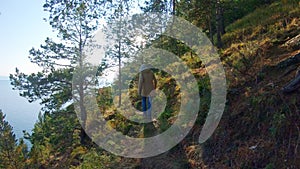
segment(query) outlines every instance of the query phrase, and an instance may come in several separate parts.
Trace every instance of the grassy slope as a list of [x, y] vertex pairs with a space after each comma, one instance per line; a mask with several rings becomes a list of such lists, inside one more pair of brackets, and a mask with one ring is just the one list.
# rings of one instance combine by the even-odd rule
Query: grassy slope
[[[217, 129], [211, 138], [205, 143], [201, 145], [198, 144], [198, 138], [203, 120], [203, 113], [200, 113], [199, 119], [190, 134], [177, 146], [168, 152], [152, 158], [142, 159], [128, 159], [124, 158], [115, 160], [115, 164], [109, 164], [115, 168], [207, 168], [283, 168], [299, 166], [300, 138], [300, 116], [299, 91], [288, 95], [284, 95], [279, 92], [282, 86], [292, 79], [294, 72], [293, 68], [286, 76], [282, 77], [284, 71], [290, 67], [280, 69], [275, 66], [280, 62], [300, 52], [299, 45], [291, 46], [284, 46], [283, 44], [293, 37], [300, 33], [300, 11], [299, 4], [287, 4], [275, 3], [258, 10], [227, 27], [227, 33], [222, 37], [224, 42], [224, 47], [221, 51], [221, 57], [226, 71], [228, 84], [228, 99], [227, 106], [220, 123]], [[195, 58], [191, 60], [188, 55], [181, 57], [186, 61], [189, 66], [194, 67], [195, 77], [199, 78], [205, 73], [205, 69], [199, 67], [199, 61], [195, 62]], [[202, 99], [201, 104], [202, 108], [201, 112], [208, 109], [209, 104], [209, 100]], [[208, 77], [200, 79], [202, 84], [208, 84]], [[86, 162], [93, 164], [93, 162], [88, 161]]]
[[[221, 53], [228, 79], [228, 99], [227, 106], [217, 130], [214, 134], [204, 145], [198, 146], [191, 143], [187, 146], [186, 151], [192, 168], [289, 168], [296, 168], [300, 166], [300, 145], [300, 115], [299, 90], [286, 96], [279, 91], [285, 84], [293, 78], [295, 71], [292, 66], [279, 68], [278, 63], [300, 52], [300, 47], [299, 43], [291, 46], [285, 46], [286, 42], [300, 33], [300, 8], [298, 3], [292, 4], [283, 4], [278, 2], [264, 8], [259, 9], [231, 25], [227, 28], [227, 32], [223, 37], [225, 46]], [[284, 71], [291, 69], [289, 73], [285, 74]]]
[[[198, 137], [201, 130], [201, 119], [194, 127], [192, 132], [177, 146], [169, 152], [159, 156], [143, 160], [139, 166], [143, 168], [238, 168], [294, 168], [300, 165], [299, 161], [300, 143], [300, 116], [299, 91], [293, 93], [289, 95], [283, 95], [279, 90], [294, 77], [295, 70], [290, 67], [276, 68], [278, 63], [300, 52], [299, 44], [292, 46], [284, 46], [286, 42], [300, 33], [300, 10], [298, 2], [294, 4], [289, 3], [285, 4], [278, 2], [257, 10], [227, 27], [227, 33], [222, 37], [224, 42], [224, 47], [221, 51], [221, 57], [226, 71], [228, 84], [228, 99], [227, 106], [220, 123], [217, 129], [211, 138], [205, 143], [201, 145], [197, 144]], [[194, 67], [199, 67], [199, 62], [195, 63], [194, 59], [189, 60], [189, 56], [182, 56], [189, 66]], [[205, 69], [201, 68], [197, 68], [193, 70], [197, 78], [205, 73]], [[283, 77], [284, 72], [289, 69], [292, 70]], [[207, 78], [201, 78], [202, 83], [206, 83]], [[202, 100], [202, 104], [209, 104], [209, 101]], [[200, 119], [204, 113], [200, 113]]]

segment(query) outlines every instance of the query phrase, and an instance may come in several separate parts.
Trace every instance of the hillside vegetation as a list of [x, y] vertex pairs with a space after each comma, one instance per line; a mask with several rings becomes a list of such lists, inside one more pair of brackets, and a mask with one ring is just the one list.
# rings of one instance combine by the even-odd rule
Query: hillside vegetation
[[[209, 94], [202, 93], [201, 106], [197, 123], [188, 137], [181, 142], [178, 146], [166, 154], [145, 160], [146, 162], [145, 166], [152, 166], [148, 168], [154, 168], [158, 165], [163, 168], [171, 164], [167, 161], [181, 161], [183, 165], [175, 164], [167, 168], [200, 168], [298, 168], [300, 165], [299, 143], [300, 145], [300, 116], [299, 89], [291, 93], [287, 94], [282, 92], [282, 88], [295, 77], [297, 68], [300, 64], [299, 59], [298, 62], [290, 63], [286, 61], [300, 54], [300, 43], [299, 39], [295, 41], [295, 37], [300, 34], [300, 11], [299, 4], [295, 3], [288, 3], [276, 2], [270, 5], [259, 8], [252, 13], [238, 20], [226, 28], [226, 32], [222, 37], [225, 46], [219, 50], [226, 72], [228, 86], [227, 105], [219, 126], [211, 138], [201, 146], [197, 142], [204, 116], [209, 104]], [[201, 88], [209, 89], [209, 82], [204, 68], [197, 68], [198, 62], [193, 59], [188, 61], [189, 56], [182, 56], [188, 63], [192, 67], [197, 67], [193, 70], [196, 77], [200, 75], [199, 82]]]
[[[62, 94], [55, 93], [48, 99], [44, 100], [49, 109], [39, 116], [39, 120], [35, 125], [32, 136], [24, 131], [25, 138], [30, 140], [33, 145], [29, 152], [22, 156], [23, 168], [56, 169], [82, 169], [119, 168], [152, 169], [156, 168], [167, 169], [181, 169], [190, 168], [195, 169], [206, 168], [227, 169], [236, 168], [250, 169], [300, 168], [300, 101], [299, 89], [289, 93], [282, 92], [282, 88], [295, 77], [297, 69], [300, 65], [300, 4], [299, 0], [265, 1], [274, 3], [265, 3], [241, 18], [231, 22], [225, 28], [226, 33], [221, 36], [222, 44], [218, 51], [226, 73], [227, 87], [227, 102], [222, 118], [214, 134], [203, 144], [198, 144], [198, 138], [208, 112], [210, 104], [211, 86], [206, 69], [195, 53], [182, 44], [171, 38], [163, 37], [153, 42], [153, 46], [169, 49], [178, 55], [191, 69], [198, 82], [201, 100], [199, 113], [195, 124], [185, 139], [169, 151], [157, 156], [141, 159], [135, 159], [119, 157], [101, 148], [90, 139], [85, 137], [74, 109], [73, 105], [51, 112], [52, 108], [63, 105], [70, 96], [71, 90], [62, 83]], [[111, 86], [101, 88], [98, 92], [97, 99], [100, 111], [111, 128], [133, 137], [149, 137], [167, 130], [174, 122], [178, 113], [180, 94], [180, 89], [173, 78], [164, 71], [154, 70], [158, 83], [158, 88], [165, 93], [168, 102], [164, 111], [154, 124], [146, 125], [135, 123], [127, 119], [119, 113], [110, 96]], [[138, 75], [130, 83], [130, 94], [131, 104], [137, 108], [141, 108], [141, 102], [136, 90]], [[85, 125], [89, 129], [98, 129], [100, 123], [96, 117], [100, 114], [92, 113], [87, 116]], [[67, 81], [72, 78], [70, 73], [72, 69], [62, 69], [53, 74], [49, 73], [50, 81], [57, 77]], [[39, 83], [44, 80], [35, 79], [33, 75], [26, 81], [20, 81], [26, 85], [30, 78]], [[29, 93], [28, 98], [43, 97], [39, 91], [36, 96]], [[18, 78], [26, 75], [17, 73]], [[43, 74], [36, 74], [38, 78]], [[51, 46], [54, 51], [58, 49]], [[245, 1], [233, 1], [245, 3]], [[200, 19], [190, 17], [195, 20]], [[0, 168], [2, 167], [0, 158]]]
[[[299, 39], [292, 41], [300, 32], [300, 11], [299, 4], [284, 4], [281, 2], [276, 2], [268, 6], [260, 8], [250, 14], [230, 25], [226, 28], [227, 32], [223, 37], [225, 46], [221, 51], [221, 56], [227, 73], [228, 87], [228, 100], [225, 112], [216, 132], [208, 142], [198, 147], [197, 151], [201, 153], [202, 160], [196, 168], [204, 167], [211, 168], [298, 168], [300, 165], [299, 161], [300, 157], [299, 153], [300, 135], [300, 105], [299, 101], [300, 97], [298, 90], [288, 94], [284, 94], [281, 90], [285, 85], [295, 77], [297, 68], [300, 62], [290, 63], [286, 61], [300, 54], [300, 44]], [[193, 160], [196, 164], [201, 158], [197, 160]]]

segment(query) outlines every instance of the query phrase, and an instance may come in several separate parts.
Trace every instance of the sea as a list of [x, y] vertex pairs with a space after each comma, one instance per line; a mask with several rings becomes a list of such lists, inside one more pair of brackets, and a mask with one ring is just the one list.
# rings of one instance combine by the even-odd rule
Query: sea
[[[38, 116], [39, 113], [41, 108], [40, 104], [36, 102], [30, 103], [23, 97], [19, 96], [19, 91], [13, 90], [8, 77], [0, 77], [0, 108], [6, 116], [5, 120], [6, 119], [13, 128], [13, 131], [16, 136], [17, 139], [22, 138], [23, 138], [23, 129], [31, 134], [35, 123], [37, 122]], [[29, 141], [28, 140], [24, 140], [26, 144], [30, 147], [31, 146]]]

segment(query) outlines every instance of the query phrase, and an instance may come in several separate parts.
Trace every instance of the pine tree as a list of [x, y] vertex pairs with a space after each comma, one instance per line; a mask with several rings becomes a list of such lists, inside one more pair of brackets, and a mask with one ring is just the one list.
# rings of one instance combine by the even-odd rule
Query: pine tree
[[[90, 47], [92, 37], [98, 26], [99, 17], [103, 15], [101, 7], [104, 7], [105, 1], [81, 0], [75, 0], [73, 1], [46, 1], [44, 5], [44, 10], [49, 12], [49, 16], [48, 20], [53, 29], [57, 31], [60, 42], [56, 42], [50, 38], [47, 38], [44, 45], [41, 45], [40, 49], [31, 48], [29, 57], [31, 62], [36, 64], [42, 68], [42, 71], [28, 75], [21, 72], [17, 69], [15, 74], [10, 76], [11, 82], [15, 89], [20, 91], [20, 95], [26, 98], [31, 102], [37, 100], [41, 100], [44, 112], [55, 112], [61, 109], [65, 103], [70, 103], [73, 99], [78, 103], [80, 112], [80, 118], [82, 126], [81, 134], [81, 141], [83, 144], [88, 137], [83, 129], [86, 127], [87, 113], [83, 103], [85, 98], [86, 93], [85, 92], [87, 87], [94, 84], [87, 80], [87, 76], [90, 70], [86, 63], [86, 57], [85, 53], [86, 49]], [[73, 75], [76, 70], [77, 75], [75, 83], [72, 84]], [[72, 87], [75, 89], [76, 95], [72, 95]]]
[[132, 40], [132, 32], [129, 32], [130, 23], [126, 20], [129, 15], [129, 11], [131, 7], [130, 1], [128, 0], [122, 1], [124, 0], [118, 0], [111, 4], [111, 9], [113, 9], [113, 13], [107, 18], [107, 25], [105, 29], [105, 32], [108, 39], [110, 39], [110, 43], [107, 47], [106, 53], [106, 57], [107, 59], [111, 59], [118, 63], [112, 63], [112, 66], [118, 66], [118, 97], [119, 95], [118, 104], [119, 108], [121, 106], [121, 102], [122, 96], [121, 98], [122, 82], [122, 70], [121, 72], [122, 65], [125, 61], [125, 59], [128, 59], [133, 52], [134, 51], [135, 51]]
[[27, 149], [26, 144], [22, 141], [21, 140], [18, 146], [17, 141], [17, 140], [14, 133], [13, 134], [13, 129], [11, 125], [5, 120], [5, 116], [0, 109], [0, 168], [13, 169], [17, 169], [24, 168], [25, 165], [24, 165], [27, 153]]

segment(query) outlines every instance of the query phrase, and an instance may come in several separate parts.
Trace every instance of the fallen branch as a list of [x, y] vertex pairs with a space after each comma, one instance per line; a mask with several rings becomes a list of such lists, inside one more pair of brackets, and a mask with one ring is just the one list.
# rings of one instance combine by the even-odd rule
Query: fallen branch
[[279, 63], [278, 64], [276, 67], [279, 68], [283, 68], [293, 65], [300, 63], [300, 53], [299, 53], [295, 55], [294, 56], [287, 59], [283, 61], [282, 61]]
[[288, 93], [292, 92], [296, 90], [300, 87], [300, 71], [299, 69], [296, 73], [296, 77], [292, 80], [285, 86], [282, 88], [282, 90], [284, 93]]
[[300, 34], [298, 34], [298, 35], [287, 41], [284, 45], [285, 46], [289, 47], [290, 48], [298, 46], [300, 43]]

